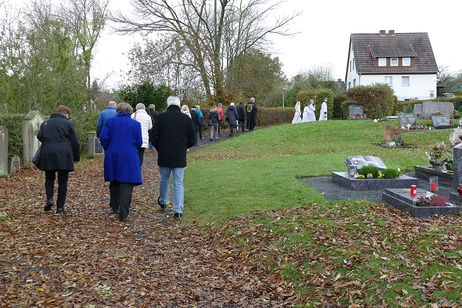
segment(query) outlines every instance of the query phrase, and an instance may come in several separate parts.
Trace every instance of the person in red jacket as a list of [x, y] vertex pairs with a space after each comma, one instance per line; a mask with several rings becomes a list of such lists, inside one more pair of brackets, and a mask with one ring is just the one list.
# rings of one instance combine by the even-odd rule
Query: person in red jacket
[[223, 110], [222, 105], [220, 102], [217, 107], [217, 111], [219, 116], [218, 133], [218, 137], [219, 136], [221, 135], [220, 130], [221, 123], [223, 122], [224, 113]]

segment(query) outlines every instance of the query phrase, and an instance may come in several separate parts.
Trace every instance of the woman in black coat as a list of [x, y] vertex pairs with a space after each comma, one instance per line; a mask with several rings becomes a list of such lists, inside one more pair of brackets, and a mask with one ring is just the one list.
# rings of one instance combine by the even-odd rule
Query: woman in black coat
[[37, 138], [42, 144], [39, 166], [41, 171], [45, 171], [45, 185], [47, 200], [44, 210], [49, 212], [53, 205], [54, 184], [56, 173], [58, 173], [58, 183], [57, 214], [63, 211], [66, 197], [68, 177], [69, 172], [74, 170], [74, 161], [80, 161], [80, 147], [74, 126], [69, 119], [70, 111], [68, 107], [62, 105], [57, 108], [56, 113], [51, 115], [50, 119], [42, 123]]

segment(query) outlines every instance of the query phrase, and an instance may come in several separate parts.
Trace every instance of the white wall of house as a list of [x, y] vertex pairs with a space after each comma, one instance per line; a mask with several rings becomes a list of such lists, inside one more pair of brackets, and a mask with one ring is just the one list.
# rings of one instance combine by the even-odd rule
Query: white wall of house
[[[356, 85], [371, 85], [377, 83], [388, 83], [389, 79], [385, 77], [391, 77], [392, 86], [394, 93], [398, 98], [398, 100], [403, 100], [416, 98], [420, 100], [435, 98], [437, 91], [436, 87], [437, 83], [437, 75], [433, 74], [411, 75], [413, 74], [393, 75], [366, 75], [362, 74], [360, 79], [360, 83]], [[409, 77], [409, 86], [403, 85], [402, 83], [403, 77]]]
[[357, 86], [360, 84], [359, 76], [356, 69], [356, 65], [354, 63], [354, 52], [351, 44], [350, 49], [350, 53], [348, 61], [347, 74], [347, 79], [345, 85], [347, 90], [348, 89]]

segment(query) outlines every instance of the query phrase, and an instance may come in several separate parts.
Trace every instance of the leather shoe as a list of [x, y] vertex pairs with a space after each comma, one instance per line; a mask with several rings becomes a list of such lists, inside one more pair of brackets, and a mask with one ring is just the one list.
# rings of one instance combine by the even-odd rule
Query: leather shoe
[[158, 204], [160, 207], [162, 211], [166, 211], [166, 204], [161, 203], [160, 201], [160, 197], [158, 197], [158, 201], [157, 199]]
[[182, 213], [174, 213], [174, 215], [175, 219], [180, 220], [182, 220], [182, 215], [183, 217]]

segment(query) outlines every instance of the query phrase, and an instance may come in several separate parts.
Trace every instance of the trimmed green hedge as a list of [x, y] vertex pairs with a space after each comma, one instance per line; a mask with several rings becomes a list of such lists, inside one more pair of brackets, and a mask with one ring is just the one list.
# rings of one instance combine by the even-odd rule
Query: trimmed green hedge
[[332, 112], [333, 118], [337, 119], [341, 119], [343, 114], [342, 109], [342, 105], [345, 100], [346, 100], [346, 96], [344, 95], [337, 95], [334, 97], [333, 104], [333, 108]]
[[[374, 117], [378, 108], [376, 107], [380, 105], [383, 115], [391, 115], [396, 112], [397, 98], [394, 96], [393, 91], [387, 84], [376, 84], [371, 86], [360, 86], [351, 88], [346, 92], [346, 96], [348, 100], [354, 102], [352, 103], [356, 105], [363, 106], [364, 112], [370, 117]], [[347, 112], [343, 114], [348, 118], [348, 109], [346, 109]], [[348, 106], [344, 101], [344, 108]]]
[[24, 114], [2, 114], [0, 117], [0, 126], [6, 127], [8, 130], [8, 156], [11, 157], [15, 155], [22, 157], [23, 151], [23, 144], [22, 135], [23, 121], [27, 115]]

